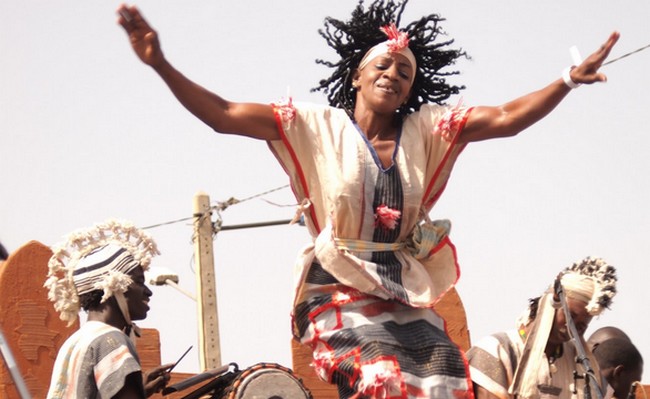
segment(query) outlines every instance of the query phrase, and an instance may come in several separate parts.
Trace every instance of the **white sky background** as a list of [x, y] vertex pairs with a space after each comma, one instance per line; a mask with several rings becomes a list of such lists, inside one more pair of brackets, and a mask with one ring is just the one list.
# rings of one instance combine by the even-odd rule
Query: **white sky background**
[[[66, 1], [0, 2], [0, 240], [11, 252], [32, 239], [52, 246], [68, 233], [114, 216], [146, 226], [192, 216], [192, 195], [204, 190], [214, 202], [246, 198], [287, 184], [288, 180], [264, 142], [215, 134], [181, 107], [155, 73], [138, 61], [113, 13], [119, 2]], [[472, 340], [511, 327], [530, 297], [539, 295], [563, 268], [588, 255], [601, 256], [619, 269], [619, 293], [610, 312], [593, 321], [589, 333], [601, 325], [617, 325], [628, 333], [646, 358], [650, 358], [648, 242], [650, 223], [648, 179], [650, 137], [646, 123], [650, 60], [650, 49], [603, 68], [610, 82], [581, 88], [571, 93], [554, 113], [515, 138], [471, 144], [460, 157], [447, 189], [431, 217], [451, 219], [462, 272], [458, 288], [467, 311]], [[173, 64], [194, 80], [228, 99], [269, 103], [287, 95], [288, 86], [296, 101], [326, 102], [322, 94], [308, 92], [329, 70], [314, 63], [315, 58], [333, 59], [333, 54], [317, 33], [326, 15], [345, 19], [357, 2], [289, 0], [263, 1], [146, 1], [137, 4], [159, 33], [163, 49]], [[511, 0], [434, 1], [410, 0], [404, 23], [424, 13], [438, 12], [448, 19], [444, 29], [473, 57], [456, 65], [463, 74], [450, 80], [468, 87], [461, 94], [466, 105], [497, 105], [552, 82], [571, 61], [568, 48], [576, 44], [584, 57], [603, 43], [613, 29], [622, 34], [612, 58], [649, 44], [650, 1], [640, 0], [621, 2], [598, 0], [555, 1]], [[306, 229], [295, 225], [220, 232], [214, 242], [223, 362], [237, 362], [242, 369], [263, 360], [291, 366], [289, 343], [294, 258], [309, 238]], [[163, 362], [172, 362], [190, 345], [196, 346], [176, 370], [198, 372], [198, 354], [195, 304], [170, 287], [154, 287], [150, 317], [139, 324], [161, 330]], [[163, 252], [152, 264], [176, 270], [183, 288], [196, 292], [189, 221], [149, 230]], [[257, 198], [229, 208], [222, 213], [224, 226], [287, 219], [294, 215], [294, 207], [277, 207]], [[277, 204], [295, 204], [288, 188], [263, 197]]]

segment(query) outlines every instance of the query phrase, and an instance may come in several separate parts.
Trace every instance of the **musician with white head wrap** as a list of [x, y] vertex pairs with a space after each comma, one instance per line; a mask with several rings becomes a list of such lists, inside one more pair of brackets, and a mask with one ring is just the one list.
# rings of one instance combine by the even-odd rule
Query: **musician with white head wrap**
[[[576, 362], [577, 350], [570, 336], [566, 317], [554, 289], [550, 287], [542, 296], [530, 300], [529, 306], [517, 321], [517, 329], [493, 334], [477, 342], [467, 353], [473, 383], [477, 399], [494, 398], [504, 399], [515, 398], [571, 398], [582, 397], [584, 379], [574, 380], [574, 370], [581, 374], [585, 373], [583, 365]], [[588, 257], [561, 272], [561, 283], [572, 321], [584, 347], [583, 335], [593, 317], [599, 315], [609, 307], [616, 292], [616, 269], [599, 258]], [[600, 375], [597, 364], [588, 347], [585, 351], [596, 376]], [[602, 380], [599, 389], [603, 392], [606, 385]]]
[[72, 233], [64, 243], [53, 248], [53, 255], [49, 262], [49, 272], [45, 285], [49, 290], [48, 296], [63, 320], [73, 324], [82, 308], [88, 313], [87, 322], [63, 343], [57, 356], [47, 398], [144, 398], [163, 389], [170, 377], [167, 370], [171, 365], [163, 365], [152, 370], [143, 378], [139, 358], [132, 339], [140, 333], [132, 321], [146, 318], [152, 292], [146, 287], [144, 273], [148, 268], [152, 257], [158, 254], [155, 242], [144, 232], [129, 223], [110, 220], [89, 229]]

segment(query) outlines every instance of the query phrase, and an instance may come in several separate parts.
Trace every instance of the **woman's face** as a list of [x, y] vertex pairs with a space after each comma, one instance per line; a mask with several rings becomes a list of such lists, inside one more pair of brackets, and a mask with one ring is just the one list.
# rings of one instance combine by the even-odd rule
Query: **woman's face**
[[397, 53], [387, 53], [373, 58], [363, 69], [357, 71], [353, 80], [353, 84], [357, 90], [357, 107], [362, 106], [369, 110], [380, 113], [393, 113], [409, 98], [413, 77], [413, 68], [406, 57]]
[[150, 308], [148, 304], [152, 295], [152, 291], [145, 285], [145, 277], [143, 268], [138, 265], [130, 274], [132, 281], [124, 295], [126, 299], [130, 316], [132, 320], [141, 320], [145, 319]]
[[[592, 317], [586, 310], [587, 303], [583, 301], [570, 298], [567, 298], [567, 305], [578, 334], [582, 337], [588, 327]], [[559, 344], [570, 340], [570, 337], [567, 325], [567, 319], [562, 308], [561, 308], [556, 311], [554, 321], [548, 341], [554, 344]]]

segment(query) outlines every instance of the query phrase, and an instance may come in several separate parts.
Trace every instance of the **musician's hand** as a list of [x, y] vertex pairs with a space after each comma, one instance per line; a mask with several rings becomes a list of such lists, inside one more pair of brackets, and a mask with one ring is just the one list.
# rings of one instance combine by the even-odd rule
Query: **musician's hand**
[[157, 367], [148, 371], [144, 373], [143, 378], [145, 386], [145, 392], [147, 397], [159, 392], [164, 389], [167, 384], [170, 380], [171, 374], [168, 370], [175, 364], [173, 363], [169, 363]]

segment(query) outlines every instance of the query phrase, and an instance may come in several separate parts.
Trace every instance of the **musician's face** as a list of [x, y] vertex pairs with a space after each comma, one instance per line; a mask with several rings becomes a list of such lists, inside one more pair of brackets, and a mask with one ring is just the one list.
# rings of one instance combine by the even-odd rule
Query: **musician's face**
[[142, 320], [146, 318], [149, 307], [149, 302], [153, 292], [146, 286], [144, 271], [139, 265], [130, 274], [132, 281], [124, 295], [126, 299], [130, 316], [132, 320]]
[[[587, 329], [592, 318], [588, 313], [586, 309], [587, 304], [586, 302], [570, 298], [567, 298], [567, 304], [571, 317], [579, 335], [582, 337]], [[567, 325], [567, 319], [562, 308], [559, 308], [556, 312], [553, 326], [549, 338], [549, 342], [555, 344], [559, 344], [570, 340], [569, 329]]]

